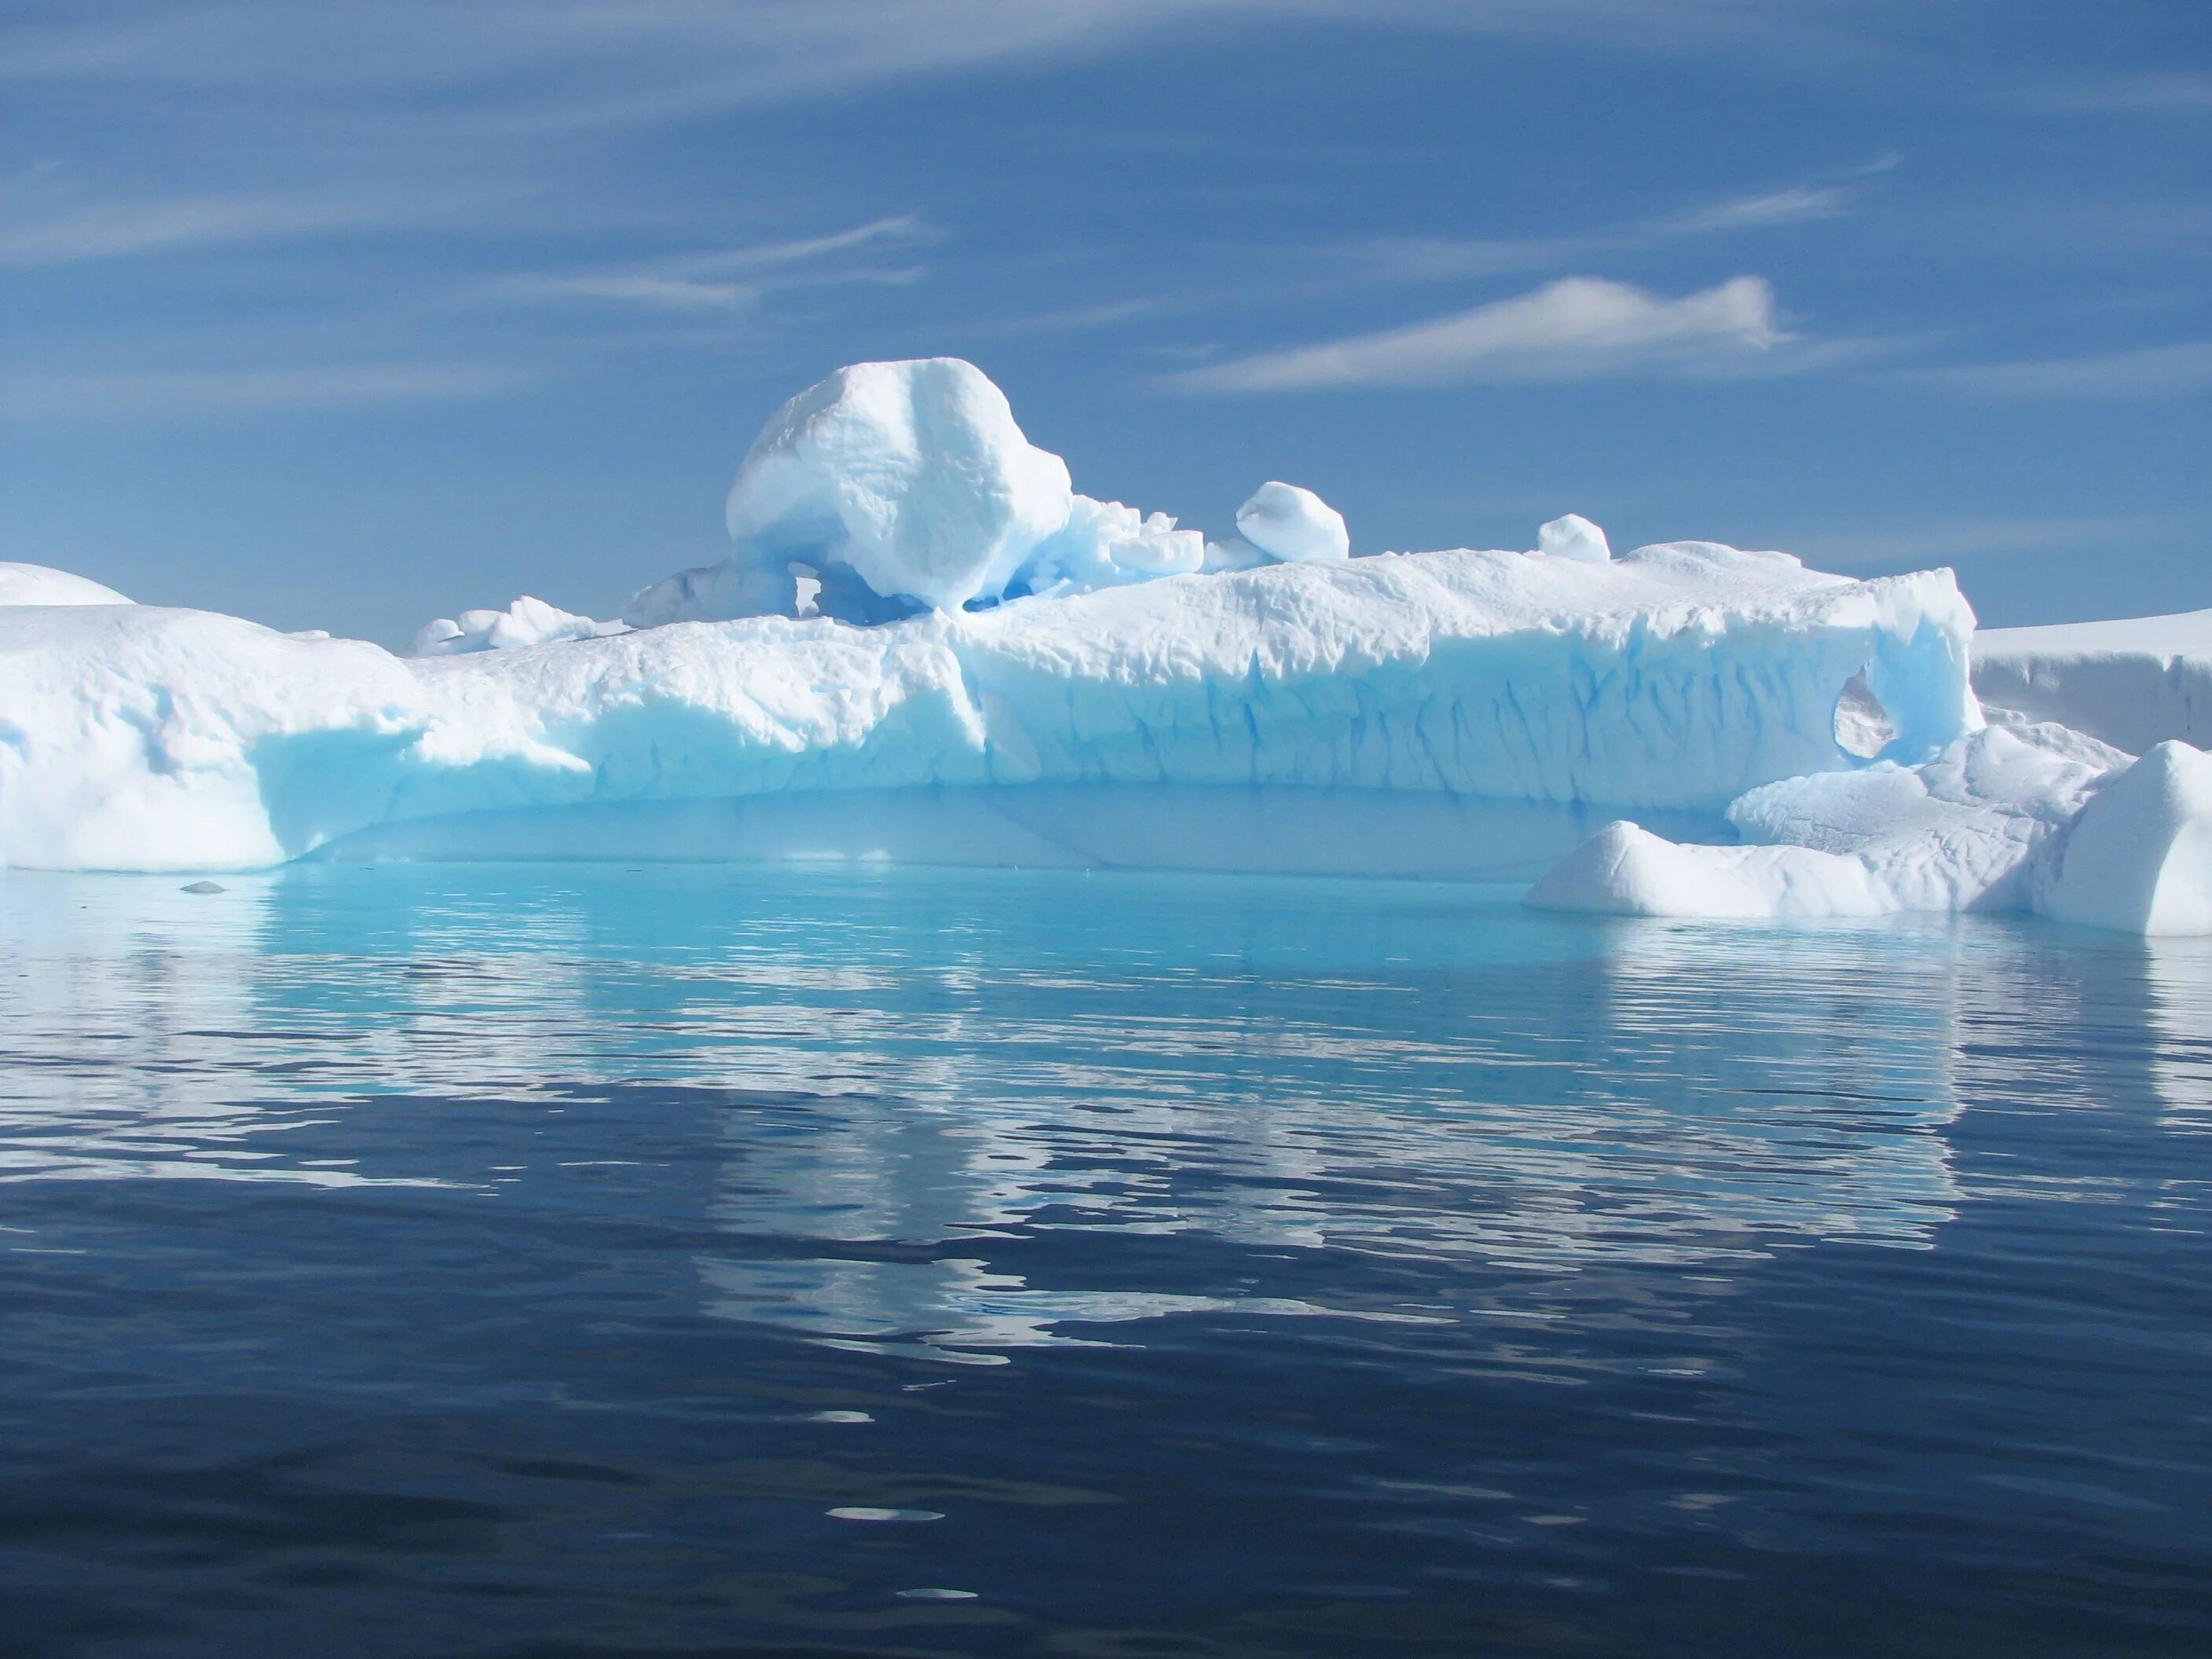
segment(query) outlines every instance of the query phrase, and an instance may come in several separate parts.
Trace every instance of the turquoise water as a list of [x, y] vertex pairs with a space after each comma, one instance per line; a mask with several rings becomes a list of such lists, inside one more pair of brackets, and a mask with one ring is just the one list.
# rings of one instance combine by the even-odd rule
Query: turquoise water
[[1085, 1655], [2200, 1652], [2212, 1643], [2212, 950], [1972, 919], [1782, 930], [1543, 917], [1493, 890], [1412, 884], [808, 866], [307, 867], [191, 896], [177, 879], [0, 876], [0, 1579], [11, 1655]]

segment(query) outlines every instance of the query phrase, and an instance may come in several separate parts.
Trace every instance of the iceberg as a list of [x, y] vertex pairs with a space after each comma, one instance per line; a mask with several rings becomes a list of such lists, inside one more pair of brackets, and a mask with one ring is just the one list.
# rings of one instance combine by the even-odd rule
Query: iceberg
[[[1792, 558], [1690, 543], [1644, 549], [1605, 565], [1472, 550], [1273, 565], [1234, 575], [1191, 575], [861, 628], [825, 617], [684, 623], [495, 651], [405, 659], [359, 641], [295, 639], [231, 617], [155, 607], [17, 609], [0, 613], [0, 857], [42, 867], [218, 871], [275, 864], [408, 823], [421, 856], [461, 818], [500, 813], [520, 846], [549, 828], [542, 814], [623, 807], [632, 848], [656, 846], [645, 809], [804, 799], [814, 817], [799, 837], [878, 836], [896, 854], [900, 822], [948, 813], [1032, 814], [1044, 786], [1089, 792], [1063, 819], [1121, 810], [1149, 824], [1146, 862], [1329, 868], [1321, 836], [1303, 836], [1295, 856], [1221, 841], [1253, 829], [1252, 789], [1283, 791], [1343, 823], [1347, 794], [1360, 798], [1358, 869], [1387, 871], [1395, 825], [1406, 823], [1406, 868], [1499, 872], [1550, 861], [1602, 819], [1630, 808], [1719, 826], [1727, 805], [1759, 784], [1851, 763], [1832, 734], [1839, 688], [1863, 672], [1896, 723], [1899, 755], [1931, 751], [1979, 723], [1966, 677], [1971, 615], [1947, 573], [1855, 581], [1808, 570]], [[693, 811], [679, 839], [702, 854], [748, 855], [744, 823], [704, 830]], [[1458, 861], [1439, 863], [1433, 835], [1415, 832], [1421, 799], [1449, 807]], [[1484, 845], [1483, 808], [1515, 822], [1510, 858]]]
[[139, 605], [63, 573], [0, 566], [0, 865], [212, 873], [308, 858], [829, 857], [1465, 877], [1533, 882], [1532, 904], [1636, 915], [1807, 917], [2005, 908], [2142, 933], [2212, 929], [2212, 762], [2185, 743], [2129, 752], [2069, 722], [1983, 715], [1973, 616], [1948, 570], [1858, 581], [1809, 569], [1790, 556], [1685, 541], [1612, 554], [1601, 529], [1572, 514], [1543, 526], [1537, 549], [1350, 555], [1343, 520], [1309, 490], [1273, 480], [1255, 493], [1223, 541], [1071, 489], [1066, 464], [1024, 438], [1001, 392], [969, 364], [936, 360], [846, 368], [784, 406], [745, 455], [726, 503], [732, 556], [639, 590], [611, 623], [525, 599], [428, 624], [407, 653], [198, 611]]

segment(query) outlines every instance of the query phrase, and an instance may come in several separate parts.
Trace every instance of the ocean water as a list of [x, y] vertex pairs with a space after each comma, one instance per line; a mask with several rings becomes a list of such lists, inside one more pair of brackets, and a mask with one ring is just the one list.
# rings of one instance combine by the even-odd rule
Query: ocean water
[[1192, 1655], [2199, 1654], [2212, 1650], [2212, 950], [1974, 918], [1783, 930], [1544, 917], [1494, 890], [1402, 883], [809, 866], [393, 866], [301, 868], [193, 896], [179, 878], [0, 877], [0, 1642], [9, 1656]]

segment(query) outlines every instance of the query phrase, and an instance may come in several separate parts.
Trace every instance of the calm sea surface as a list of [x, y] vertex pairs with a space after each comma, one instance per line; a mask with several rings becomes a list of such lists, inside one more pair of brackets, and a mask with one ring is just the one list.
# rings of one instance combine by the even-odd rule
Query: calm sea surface
[[312, 867], [186, 895], [180, 878], [0, 877], [0, 1652], [26, 1656], [1070, 1656], [2212, 1653], [2212, 951], [1972, 919], [1799, 929], [1609, 923], [1523, 913], [1507, 892], [1407, 884], [808, 867]]

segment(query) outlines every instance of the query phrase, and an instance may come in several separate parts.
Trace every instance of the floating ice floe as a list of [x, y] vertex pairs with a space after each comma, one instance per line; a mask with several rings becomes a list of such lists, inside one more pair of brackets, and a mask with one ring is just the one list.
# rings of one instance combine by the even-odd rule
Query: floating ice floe
[[1071, 490], [1064, 463], [1027, 443], [1000, 392], [969, 364], [938, 360], [846, 369], [785, 406], [748, 453], [728, 501], [732, 557], [640, 591], [614, 628], [529, 599], [431, 625], [408, 659], [362, 642], [287, 635], [217, 614], [94, 601], [0, 607], [0, 861], [52, 868], [222, 871], [319, 857], [840, 857], [1536, 878], [1532, 902], [1627, 914], [1787, 918], [2002, 908], [2142, 932], [2211, 929], [2212, 762], [2180, 743], [2133, 754], [2027, 713], [1990, 727], [1968, 681], [1974, 619], [1948, 571], [1858, 581], [1807, 569], [1790, 556], [1680, 542], [1610, 556], [1602, 531], [1572, 514], [1544, 527], [1538, 550], [1348, 556], [1342, 520], [1305, 489], [1267, 484], [1223, 542]]

